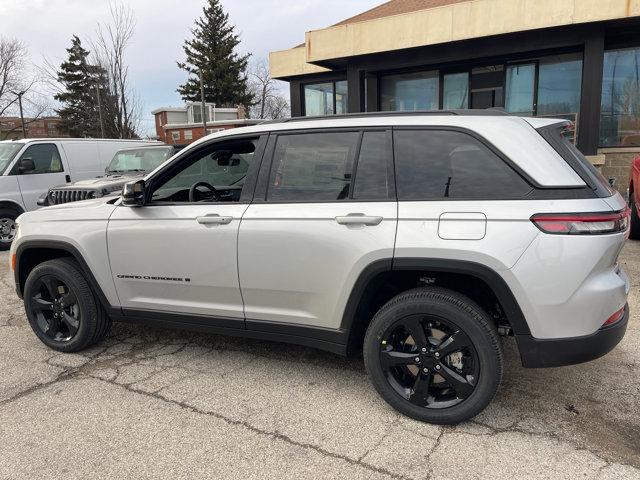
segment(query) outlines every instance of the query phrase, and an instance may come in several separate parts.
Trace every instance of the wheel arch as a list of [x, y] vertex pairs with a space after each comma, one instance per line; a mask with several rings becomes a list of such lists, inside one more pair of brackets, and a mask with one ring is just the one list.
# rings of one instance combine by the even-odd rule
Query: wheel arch
[[18, 202], [11, 200], [0, 200], [0, 209], [5, 208], [7, 208], [15, 211], [20, 215], [25, 212], [24, 208]]
[[98, 300], [107, 312], [111, 313], [119, 309], [113, 307], [109, 302], [80, 251], [73, 245], [69, 243], [61, 241], [45, 240], [28, 240], [21, 243], [16, 249], [14, 277], [18, 296], [22, 298], [26, 280], [30, 272], [38, 265], [46, 261], [61, 258], [70, 258], [76, 261], [95, 295]]
[[[376, 311], [385, 303], [396, 295], [415, 286], [415, 279], [427, 276], [439, 279], [448, 279], [449, 283], [456, 280], [465, 280], [480, 288], [480, 292], [490, 292], [498, 303], [515, 335], [530, 335], [530, 330], [520, 307], [511, 290], [501, 275], [491, 268], [479, 263], [460, 260], [413, 258], [396, 258], [376, 261], [367, 266], [361, 273], [355, 283], [346, 305], [341, 322], [341, 329], [347, 335], [347, 354], [352, 355], [359, 353], [366, 329]], [[453, 284], [444, 287], [466, 294], [476, 301], [479, 301], [463, 289], [457, 287]]]

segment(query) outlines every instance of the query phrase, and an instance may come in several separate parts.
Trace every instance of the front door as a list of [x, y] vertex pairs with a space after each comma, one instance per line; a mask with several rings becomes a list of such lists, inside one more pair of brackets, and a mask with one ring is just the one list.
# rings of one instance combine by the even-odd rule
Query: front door
[[214, 322], [217, 326], [244, 327], [243, 305], [238, 282], [237, 259], [237, 236], [241, 218], [248, 206], [253, 188], [250, 179], [261, 150], [259, 138], [244, 138], [213, 143], [198, 148], [174, 162], [147, 181], [147, 201], [141, 208], [121, 206], [114, 211], [108, 225], [108, 243], [111, 267], [119, 299], [124, 310], [169, 312], [190, 315], [206, 323]]
[[[28, 211], [38, 208], [37, 201], [42, 194], [47, 193], [50, 187], [66, 183], [66, 175], [58, 146], [54, 143], [40, 143], [29, 145], [18, 159], [12, 170], [12, 175], [16, 175], [18, 179], [18, 183], [25, 208]], [[25, 169], [21, 167], [26, 163], [30, 163], [33, 168]]]
[[397, 207], [392, 170], [391, 132], [383, 129], [363, 132], [354, 131], [294, 132], [279, 135], [274, 143], [271, 165], [264, 161], [255, 201], [244, 215], [239, 234], [239, 271], [248, 329], [272, 328], [275, 323], [339, 330], [347, 300], [358, 277], [365, 268], [379, 260], [392, 258], [397, 221]]

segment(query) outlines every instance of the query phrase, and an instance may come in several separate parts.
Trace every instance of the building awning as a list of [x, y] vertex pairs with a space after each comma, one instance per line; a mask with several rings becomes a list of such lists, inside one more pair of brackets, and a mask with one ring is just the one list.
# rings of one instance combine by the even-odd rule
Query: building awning
[[619, 19], [640, 16], [640, 0], [474, 0], [468, 1], [446, 0], [422, 0], [423, 4], [434, 4], [439, 6], [385, 16], [377, 17], [375, 11], [399, 1], [403, 1], [418, 7], [421, 1], [394, 0], [375, 9], [341, 23], [324, 29], [307, 32], [304, 45], [288, 50], [270, 53], [271, 77], [281, 79], [319, 73], [344, 66], [346, 59], [359, 56], [484, 37], [547, 28]]

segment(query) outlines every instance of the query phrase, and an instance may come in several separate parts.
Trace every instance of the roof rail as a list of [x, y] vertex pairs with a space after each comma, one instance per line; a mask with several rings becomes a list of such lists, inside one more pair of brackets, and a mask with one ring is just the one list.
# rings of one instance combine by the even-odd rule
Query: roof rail
[[306, 116], [269, 120], [260, 123], [263, 124], [273, 124], [320, 120], [337, 119], [362, 118], [379, 117], [414, 116], [452, 116], [456, 115], [461, 116], [510, 116], [504, 109], [498, 108], [490, 108], [488, 109], [462, 109], [440, 110], [412, 111], [403, 111], [365, 112], [320, 116]]

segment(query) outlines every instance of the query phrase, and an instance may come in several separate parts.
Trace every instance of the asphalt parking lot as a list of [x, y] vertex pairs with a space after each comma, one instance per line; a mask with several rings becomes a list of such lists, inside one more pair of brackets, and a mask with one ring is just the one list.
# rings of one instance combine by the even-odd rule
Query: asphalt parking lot
[[581, 478], [640, 479], [640, 242], [628, 242], [620, 261], [634, 283], [630, 300], [632, 316], [626, 338], [611, 354], [592, 363], [559, 369], [525, 370], [519, 366], [514, 341], [505, 340], [506, 366], [502, 387], [492, 405], [473, 421], [456, 427], [437, 427], [407, 419], [388, 407], [368, 384], [361, 359], [350, 360], [304, 347], [116, 324], [105, 343], [82, 354], [59, 354], [47, 349], [32, 335], [8, 270], [8, 254], [0, 254], [0, 478], [346, 478], [406, 479], [487, 478]]

